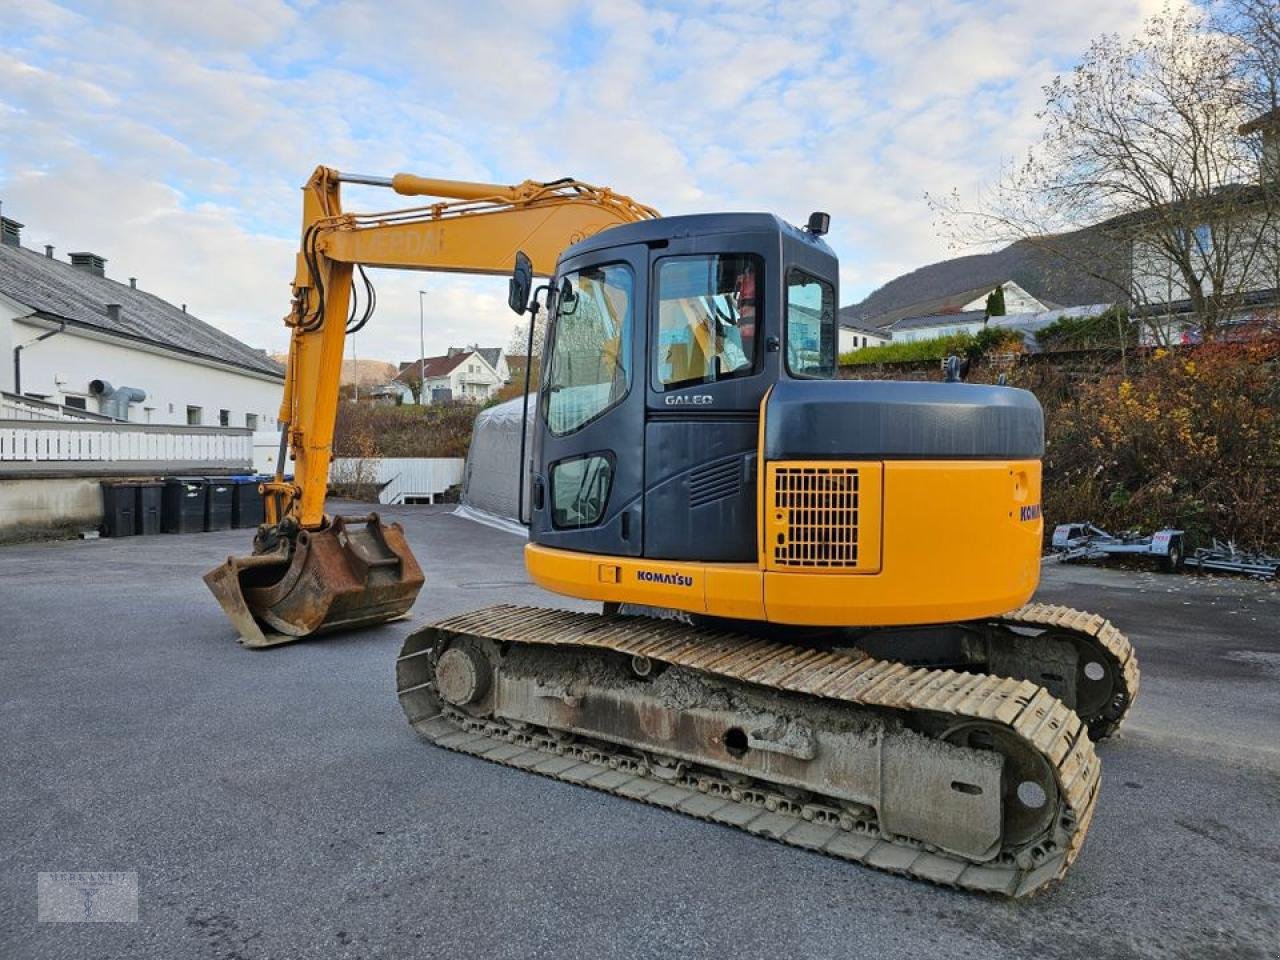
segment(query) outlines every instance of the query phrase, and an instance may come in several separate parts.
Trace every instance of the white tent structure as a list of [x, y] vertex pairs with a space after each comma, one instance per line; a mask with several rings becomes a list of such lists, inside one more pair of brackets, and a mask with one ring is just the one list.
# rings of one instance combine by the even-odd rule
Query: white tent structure
[[[518, 474], [521, 450], [521, 429], [523, 398], [518, 397], [482, 411], [477, 415], [464, 471], [461, 504], [456, 513], [474, 520], [524, 535], [527, 531], [518, 514]], [[524, 521], [529, 517], [530, 463], [537, 395], [530, 392], [524, 476]]]

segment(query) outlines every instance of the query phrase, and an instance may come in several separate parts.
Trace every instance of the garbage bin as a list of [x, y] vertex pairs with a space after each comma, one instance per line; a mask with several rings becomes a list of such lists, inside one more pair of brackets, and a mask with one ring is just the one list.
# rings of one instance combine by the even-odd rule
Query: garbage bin
[[104, 532], [107, 537], [133, 536], [135, 532], [136, 500], [136, 483], [129, 481], [103, 480], [101, 484], [103, 498]]
[[136, 493], [135, 532], [140, 535], [158, 535], [162, 529], [162, 516], [164, 483], [155, 479], [136, 482]]
[[206, 508], [204, 523], [204, 531], [218, 531], [231, 529], [235, 484], [228, 477], [208, 477], [207, 481]]
[[206, 497], [207, 483], [205, 477], [167, 477], [164, 482], [162, 522], [162, 533], [189, 533], [200, 532], [205, 529]]
[[255, 476], [236, 476], [231, 478], [234, 485], [234, 491], [232, 509], [232, 527], [237, 528], [255, 527], [265, 522], [265, 512], [262, 494], [258, 491], [262, 478]]

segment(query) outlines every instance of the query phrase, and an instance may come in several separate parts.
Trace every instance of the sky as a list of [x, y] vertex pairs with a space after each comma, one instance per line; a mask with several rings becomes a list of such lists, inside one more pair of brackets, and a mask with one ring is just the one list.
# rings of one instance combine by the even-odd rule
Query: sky
[[[762, 209], [801, 225], [813, 209], [832, 214], [830, 241], [841, 260], [841, 303], [850, 304], [907, 270], [954, 255], [938, 232], [923, 195], [987, 184], [1036, 139], [1042, 84], [1074, 65], [1093, 37], [1105, 32], [1131, 33], [1162, 0], [800, 0], [666, 3], [470, 0], [465, 3], [413, 0], [205, 0], [190, 2], [0, 0], [0, 200], [5, 215], [24, 223], [24, 245], [98, 253], [108, 259], [107, 274], [177, 303], [254, 346], [282, 351], [301, 212], [299, 188], [318, 164], [381, 176], [397, 172], [504, 183], [572, 177], [613, 188], [669, 214]], [[503, 279], [377, 271], [378, 313], [355, 340], [358, 356], [398, 362], [418, 356], [420, 288], [429, 356], [456, 344], [507, 345], [517, 318], [506, 309]], [[374, 188], [345, 188], [348, 211], [392, 210], [412, 201]]]

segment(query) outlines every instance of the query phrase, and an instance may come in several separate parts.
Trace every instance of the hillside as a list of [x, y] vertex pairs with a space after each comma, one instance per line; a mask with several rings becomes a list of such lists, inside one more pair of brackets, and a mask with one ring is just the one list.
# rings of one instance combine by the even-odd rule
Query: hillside
[[[1095, 272], [1108, 274], [1103, 264], [1108, 255], [1114, 263], [1124, 264], [1115, 245], [1103, 239], [1097, 231], [1082, 231], [1054, 239], [1054, 243], [1066, 256], [1060, 256], [1024, 239], [992, 253], [964, 256], [918, 268], [883, 285], [860, 302], [840, 308], [841, 318], [877, 326], [908, 316], [926, 315], [957, 307], [1000, 282], [1011, 280], [1037, 298], [1051, 305], [1070, 306], [1116, 301], [1116, 287], [1089, 276], [1083, 264], [1097, 265]], [[1118, 276], [1120, 271], [1114, 267], [1111, 276]]]

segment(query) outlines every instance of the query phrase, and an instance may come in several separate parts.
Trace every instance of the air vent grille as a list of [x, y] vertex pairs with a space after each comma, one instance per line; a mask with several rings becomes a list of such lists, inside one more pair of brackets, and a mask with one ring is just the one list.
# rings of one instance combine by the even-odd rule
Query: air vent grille
[[702, 467], [691, 473], [689, 483], [689, 507], [699, 507], [735, 495], [742, 489], [742, 462], [739, 457], [729, 460]]
[[774, 565], [792, 568], [856, 568], [858, 564], [859, 502], [859, 468], [843, 466], [779, 466], [772, 469], [773, 542], [769, 544]]

